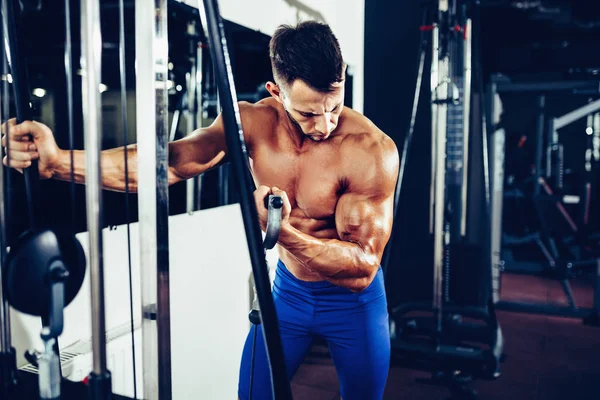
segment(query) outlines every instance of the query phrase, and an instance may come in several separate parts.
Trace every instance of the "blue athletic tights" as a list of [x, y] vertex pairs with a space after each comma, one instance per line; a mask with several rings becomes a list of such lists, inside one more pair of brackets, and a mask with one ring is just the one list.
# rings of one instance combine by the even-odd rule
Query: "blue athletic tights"
[[[287, 372], [290, 381], [307, 354], [315, 338], [320, 337], [326, 340], [340, 381], [341, 395], [344, 400], [381, 400], [388, 375], [390, 356], [390, 345], [387, 304], [381, 267], [372, 283], [363, 292], [355, 293], [326, 281], [306, 282], [298, 279], [289, 272], [283, 263], [279, 261], [273, 288], [273, 297], [279, 321]], [[261, 325], [257, 331], [253, 381], [252, 400], [271, 400], [273, 396]], [[253, 332], [256, 327], [252, 326], [243, 351], [240, 372], [238, 395], [241, 400], [249, 400]]]

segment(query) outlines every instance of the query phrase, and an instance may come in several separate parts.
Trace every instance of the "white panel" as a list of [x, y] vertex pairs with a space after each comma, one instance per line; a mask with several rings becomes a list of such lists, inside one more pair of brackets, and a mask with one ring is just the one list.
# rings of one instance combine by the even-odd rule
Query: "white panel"
[[174, 399], [236, 399], [240, 357], [249, 326], [248, 316], [249, 280], [251, 267], [240, 209], [237, 204], [189, 216], [185, 214], [172, 218], [170, 222], [171, 263], [171, 306], [173, 385]]

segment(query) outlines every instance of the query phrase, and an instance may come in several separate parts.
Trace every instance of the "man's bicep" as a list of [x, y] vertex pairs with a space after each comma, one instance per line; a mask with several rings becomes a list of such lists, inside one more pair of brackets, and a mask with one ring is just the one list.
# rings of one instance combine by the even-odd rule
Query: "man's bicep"
[[377, 196], [347, 193], [341, 196], [338, 202], [336, 213], [336, 226], [340, 240], [356, 243], [366, 253], [378, 258], [377, 263], [378, 263], [391, 232], [393, 197], [388, 196], [384, 198]]
[[336, 211], [336, 222], [341, 239], [359, 243], [365, 250], [381, 256], [391, 233], [393, 221], [394, 194], [398, 174], [399, 162], [398, 151], [393, 141], [386, 136], [382, 136], [378, 139], [370, 142], [360, 143], [360, 146], [350, 141], [343, 151], [345, 163], [344, 167], [347, 186], [347, 191], [340, 197]]
[[[215, 120], [210, 126], [196, 130], [190, 135], [169, 144], [169, 164], [170, 180], [177, 181], [191, 178], [227, 162], [227, 144], [222, 113]], [[245, 102], [240, 102], [239, 107], [247, 150], [250, 152], [252, 124], [256, 122], [256, 111], [252, 104]]]
[[184, 180], [198, 175], [224, 162], [227, 151], [224, 128], [220, 115], [209, 127], [196, 130], [191, 134], [179, 140], [169, 143], [169, 172], [174, 175], [174, 180]]

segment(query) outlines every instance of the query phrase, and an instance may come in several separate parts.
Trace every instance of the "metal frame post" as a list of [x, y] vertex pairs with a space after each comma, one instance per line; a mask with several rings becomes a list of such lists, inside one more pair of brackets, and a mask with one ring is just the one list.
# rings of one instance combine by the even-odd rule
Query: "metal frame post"
[[90, 377], [90, 391], [95, 399], [107, 399], [111, 397], [111, 382], [110, 373], [107, 368], [104, 290], [103, 245], [102, 234], [103, 214], [101, 186], [101, 169], [100, 160], [102, 125], [101, 99], [99, 88], [101, 80], [101, 60], [102, 40], [99, 2], [95, 0], [83, 0], [81, 4], [81, 35], [82, 101], [84, 128], [84, 141], [86, 152], [86, 210], [89, 235], [89, 255], [91, 294], [92, 329], [93, 368]]
[[170, 327], [169, 257], [168, 240], [168, 126], [167, 89], [168, 73], [167, 0], [155, 0], [149, 4], [148, 0], [136, 0], [135, 6], [136, 46], [136, 114], [144, 118], [137, 118], [139, 219], [140, 241], [140, 259], [142, 283], [142, 329], [144, 397], [149, 400], [169, 400], [172, 394]]
[[[436, 102], [432, 102], [431, 107], [431, 120], [432, 144], [431, 167], [430, 192], [430, 206], [429, 231], [432, 235], [434, 231], [434, 218], [435, 196], [436, 175], [437, 143], [436, 139], [437, 131], [437, 119], [438, 111]], [[430, 89], [431, 87], [431, 98], [435, 98], [437, 89], [439, 85], [439, 60], [438, 56], [440, 51], [439, 44], [439, 25], [435, 21], [432, 32], [432, 52]]]
[[271, 371], [273, 395], [276, 400], [287, 400], [292, 398], [284, 357], [278, 322], [272, 295], [268, 269], [263, 248], [263, 241], [253, 194], [254, 183], [249, 168], [249, 161], [243, 134], [240, 111], [238, 105], [233, 76], [223, 24], [219, 11], [217, 0], [204, 0], [200, 8], [201, 20], [209, 42], [209, 47], [218, 85], [219, 100], [223, 109], [223, 116], [228, 152], [236, 178], [240, 196], [240, 203], [248, 244], [248, 248], [253, 270], [261, 314], [264, 340]]
[[471, 19], [467, 19], [465, 25], [465, 37], [463, 45], [464, 47], [463, 55], [464, 59], [464, 79], [463, 102], [463, 157], [462, 176], [461, 199], [461, 211], [460, 230], [462, 238], [466, 236], [467, 222], [467, 209], [469, 158], [470, 117], [471, 96], [472, 82], [472, 23]]
[[[441, 330], [443, 305], [443, 282], [445, 246], [444, 242], [446, 181], [446, 136], [447, 114], [448, 107], [446, 102], [451, 94], [451, 86], [447, 81], [450, 64], [449, 53], [443, 54], [437, 52], [432, 55], [433, 59], [439, 58], [438, 69], [439, 73], [437, 87], [434, 93], [435, 110], [436, 114], [435, 119], [436, 123], [434, 132], [435, 142], [435, 163], [434, 208], [433, 229], [434, 245], [433, 254], [434, 274], [433, 297], [433, 308], [437, 315], [438, 330]], [[448, 0], [439, 0], [439, 21], [448, 14]], [[445, 88], [448, 90], [444, 93], [438, 93]]]
[[491, 83], [489, 89], [489, 102], [492, 131], [491, 164], [491, 202], [490, 206], [491, 210], [490, 239], [490, 263], [492, 270], [492, 280], [493, 302], [497, 303], [500, 298], [502, 265], [502, 221], [503, 205], [504, 183], [505, 141], [505, 133], [503, 128], [499, 127], [502, 110], [502, 104], [499, 96], [497, 92], [495, 83]]

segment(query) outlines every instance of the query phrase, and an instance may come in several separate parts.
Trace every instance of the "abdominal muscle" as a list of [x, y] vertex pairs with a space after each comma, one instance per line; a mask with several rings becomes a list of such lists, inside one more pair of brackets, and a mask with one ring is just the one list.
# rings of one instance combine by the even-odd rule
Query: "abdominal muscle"
[[[306, 234], [319, 239], [339, 239], [333, 218], [325, 220], [313, 219], [305, 216], [303, 212], [297, 213], [293, 210], [289, 218], [290, 223], [293, 227]], [[279, 257], [289, 271], [297, 278], [304, 281], [312, 282], [326, 280], [321, 274], [310, 270], [309, 266], [302, 264], [293, 254], [286, 250], [283, 246], [279, 245], [278, 250]]]

